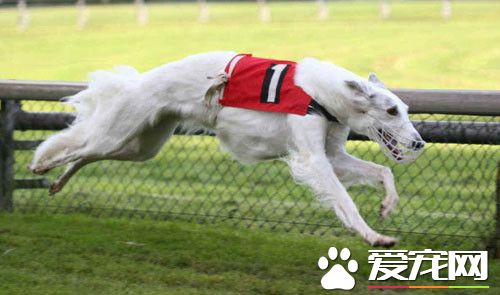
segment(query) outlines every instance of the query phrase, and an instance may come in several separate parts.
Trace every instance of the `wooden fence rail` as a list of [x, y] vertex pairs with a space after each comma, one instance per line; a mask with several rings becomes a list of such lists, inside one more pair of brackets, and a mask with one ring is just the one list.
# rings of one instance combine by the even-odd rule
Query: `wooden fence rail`
[[[494, 90], [426, 90], [404, 89], [390, 89], [406, 103], [409, 105], [411, 113], [449, 114], [466, 115], [471, 115], [500, 116], [500, 91]], [[0, 80], [0, 98], [8, 100], [33, 100], [56, 101], [63, 97], [72, 95], [88, 87], [85, 83], [69, 82], [37, 81], [9, 80]]]
[[[491, 144], [495, 145], [500, 143], [499, 123], [487, 122], [435, 121], [414, 121], [413, 123], [425, 141], [437, 143], [456, 143], [479, 144]], [[14, 126], [15, 130], [60, 130], [69, 126], [74, 121], [74, 116], [72, 113], [32, 112], [25, 112], [20, 110], [16, 113]], [[369, 140], [364, 136], [352, 132], [349, 136], [349, 140]], [[187, 133], [180, 127], [174, 133], [178, 135], [183, 135]], [[18, 141], [14, 141], [15, 146], [23, 146]], [[201, 134], [213, 136], [213, 133], [202, 132]], [[192, 132], [188, 135], [195, 135]]]

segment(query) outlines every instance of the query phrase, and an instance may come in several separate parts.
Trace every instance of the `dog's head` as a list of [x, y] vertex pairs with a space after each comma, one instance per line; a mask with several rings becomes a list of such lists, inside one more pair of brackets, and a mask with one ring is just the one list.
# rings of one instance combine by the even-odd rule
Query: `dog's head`
[[412, 161], [418, 157], [422, 151], [425, 144], [421, 137], [410, 121], [408, 115], [408, 106], [401, 101], [395, 94], [388, 90], [380, 80], [372, 73], [368, 80], [359, 79], [345, 81], [346, 93], [349, 93], [349, 97], [347, 107], [349, 114], [346, 118], [347, 124], [353, 131], [367, 136], [372, 140], [378, 143], [385, 155], [399, 163], [403, 163]]

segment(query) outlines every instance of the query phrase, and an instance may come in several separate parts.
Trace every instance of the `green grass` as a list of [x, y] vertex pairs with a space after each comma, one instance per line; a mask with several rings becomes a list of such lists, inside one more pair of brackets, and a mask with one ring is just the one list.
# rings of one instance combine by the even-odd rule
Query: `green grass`
[[[356, 257], [366, 257], [367, 246], [340, 226], [333, 213], [316, 202], [308, 190], [293, 183], [284, 164], [273, 162], [243, 167], [218, 149], [214, 138], [176, 136], [154, 160], [144, 163], [100, 162], [83, 169], [62, 193], [50, 198], [45, 190], [16, 190], [13, 198], [18, 212], [81, 212], [101, 217], [96, 219], [79, 215], [0, 215], [0, 293], [111, 293], [234, 294], [238, 293], [311, 294], [320, 292], [317, 260], [331, 245], [351, 247]], [[363, 75], [375, 70], [391, 87], [499, 89], [500, 58], [500, 3], [492, 1], [453, 1], [454, 16], [447, 22], [440, 17], [440, 1], [392, 1], [393, 17], [385, 21], [378, 18], [377, 3], [372, 2], [331, 2], [331, 19], [323, 23], [317, 20], [314, 3], [271, 3], [273, 21], [268, 24], [258, 23], [256, 4], [210, 4], [211, 21], [206, 24], [196, 23], [197, 7], [193, 5], [170, 4], [149, 6], [150, 23], [143, 27], [136, 25], [132, 5], [90, 6], [90, 24], [81, 31], [75, 25], [76, 11], [75, 7], [35, 8], [31, 10], [32, 26], [22, 34], [15, 29], [16, 13], [14, 9], [0, 9], [0, 78], [83, 81], [89, 71], [127, 63], [143, 71], [196, 52], [228, 49], [263, 56], [297, 60], [307, 55], [329, 60]], [[378, 217], [378, 204], [383, 196], [380, 190], [353, 187], [350, 191], [367, 222], [377, 229], [401, 238], [401, 249], [483, 249], [494, 229], [496, 164], [500, 159], [499, 146], [430, 144], [417, 163], [406, 166], [392, 165], [402, 202], [390, 219], [383, 221]], [[351, 142], [347, 148], [358, 156], [384, 164], [389, 164], [373, 143]], [[32, 151], [16, 152], [16, 178], [33, 178], [25, 168], [31, 157]], [[26, 110], [70, 110], [57, 104], [24, 103]], [[422, 115], [414, 118], [432, 120], [482, 120], [499, 122], [498, 118], [466, 118]], [[18, 131], [16, 139], [39, 139], [48, 136], [48, 132]], [[499, 264], [491, 261], [489, 285], [498, 282]], [[109, 216], [155, 217], [159, 220], [114, 219]], [[369, 270], [364, 265], [357, 278], [367, 278]], [[363, 281], [356, 291], [365, 293], [367, 281]], [[136, 241], [145, 246], [129, 246], [122, 241]], [[52, 180], [61, 172], [60, 168], [47, 176]], [[496, 295], [498, 290], [482, 290]], [[474, 284], [470, 279], [460, 284]]]
[[[338, 248], [349, 247], [360, 266], [355, 276], [357, 284], [353, 292], [357, 294], [375, 294], [367, 289], [369, 275], [371, 268], [367, 263], [368, 247], [352, 237], [343, 239], [246, 229], [236, 229], [226, 225], [201, 225], [179, 222], [160, 222], [149, 220], [98, 219], [80, 215], [54, 215], [50, 216], [10, 214], [0, 214], [0, 294], [332, 294], [336, 292], [322, 291], [319, 283], [322, 273], [317, 267], [318, 258], [325, 255], [331, 245]], [[417, 285], [490, 285], [490, 290], [454, 290], [453, 294], [498, 294], [500, 262], [492, 260], [489, 264], [490, 279], [485, 282], [476, 282], [466, 279], [449, 282], [434, 282], [425, 276], [411, 283]], [[429, 294], [426, 290], [411, 290], [412, 294]], [[380, 284], [404, 284], [409, 282], [388, 281]], [[400, 294], [396, 291], [383, 294]]]
[[210, 3], [211, 21], [206, 24], [197, 23], [197, 6], [184, 4], [149, 5], [150, 23], [146, 26], [139, 26], [135, 21], [135, 11], [133, 5], [91, 6], [89, 24], [83, 31], [76, 28], [76, 11], [75, 7], [35, 8], [31, 9], [32, 23], [27, 32], [19, 33], [15, 28], [16, 14], [14, 9], [0, 9], [0, 78], [58, 80], [85, 80], [88, 72], [102, 68], [110, 68], [118, 64], [129, 64], [141, 70], [146, 70], [190, 54], [212, 50], [235, 50], [241, 52], [251, 52], [256, 55], [296, 60], [308, 56], [329, 60], [363, 75], [373, 71], [378, 73], [391, 87], [497, 89], [500, 72], [500, 29], [500, 1], [458, 1], [453, 3], [453, 18], [447, 21], [440, 17], [440, 1], [392, 1], [393, 15], [388, 21], [378, 17], [378, 5], [375, 1], [347, 2], [330, 2], [331, 18], [324, 23], [316, 19], [316, 6], [313, 2], [271, 3], [272, 23], [262, 24], [257, 21], [257, 9], [255, 3], [226, 4]]

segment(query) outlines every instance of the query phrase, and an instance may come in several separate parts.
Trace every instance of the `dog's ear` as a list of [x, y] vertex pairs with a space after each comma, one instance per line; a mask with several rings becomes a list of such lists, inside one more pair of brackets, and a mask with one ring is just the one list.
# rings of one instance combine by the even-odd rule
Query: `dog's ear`
[[370, 103], [368, 91], [368, 89], [366, 85], [359, 81], [351, 80], [347, 80], [349, 81], [345, 81], [345, 85], [352, 91], [354, 95], [351, 96], [351, 101], [356, 107], [361, 109], [364, 110], [367, 108]]
[[364, 85], [360, 82], [353, 80], [347, 80], [349, 81], [345, 81], [346, 86], [356, 94], [356, 96], [359, 96], [368, 97], [368, 91], [365, 85]]
[[66, 96], [59, 99], [60, 102], [65, 103], [72, 99], [74, 96], [75, 95], [69, 95], [71, 96]]
[[370, 73], [368, 80], [369, 81], [382, 88], [386, 88], [383, 82], [377, 77], [375, 73]]

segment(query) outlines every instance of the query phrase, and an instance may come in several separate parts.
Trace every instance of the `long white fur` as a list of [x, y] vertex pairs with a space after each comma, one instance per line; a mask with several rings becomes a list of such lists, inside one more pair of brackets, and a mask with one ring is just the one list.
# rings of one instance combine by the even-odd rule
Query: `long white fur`
[[[72, 126], [47, 139], [36, 151], [30, 169], [35, 173], [42, 174], [56, 166], [69, 164], [67, 169], [50, 188], [51, 194], [59, 191], [76, 171], [88, 163], [105, 159], [141, 161], [154, 157], [179, 124], [203, 127], [214, 131], [224, 147], [242, 162], [257, 162], [270, 159], [285, 159], [296, 181], [309, 186], [323, 203], [332, 208], [345, 226], [357, 232], [370, 244], [390, 246], [397, 242], [395, 238], [382, 235], [371, 229], [360, 215], [345, 187], [354, 184], [383, 184], [386, 194], [381, 206], [381, 215], [386, 218], [396, 205], [398, 198], [392, 174], [389, 168], [361, 160], [347, 154], [344, 146], [350, 128], [367, 136], [371, 127], [381, 123], [391, 126], [394, 131], [416, 141], [422, 140], [408, 120], [407, 106], [373, 77], [369, 81], [335, 65], [309, 58], [298, 63], [295, 82], [330, 112], [339, 119], [340, 123], [330, 122], [320, 115], [296, 115], [255, 111], [221, 106], [217, 104], [223, 80], [212, 78], [221, 76], [226, 65], [236, 53], [232, 52], [212, 52], [188, 57], [182, 60], [166, 64], [142, 74], [129, 67], [121, 67], [111, 71], [99, 71], [92, 74], [88, 88], [72, 97], [67, 101], [76, 108], [77, 118]], [[386, 113], [386, 108], [397, 105], [399, 116], [391, 116]]]

